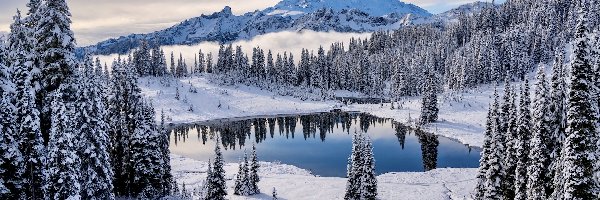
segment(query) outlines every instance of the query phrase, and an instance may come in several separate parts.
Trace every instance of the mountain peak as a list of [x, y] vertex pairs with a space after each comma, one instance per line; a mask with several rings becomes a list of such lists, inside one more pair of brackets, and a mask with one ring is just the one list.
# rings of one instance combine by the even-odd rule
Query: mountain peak
[[323, 8], [327, 8], [336, 11], [356, 9], [369, 14], [372, 16], [382, 16], [394, 13], [402, 15], [411, 14], [419, 16], [431, 16], [431, 14], [425, 10], [412, 4], [408, 4], [397, 0], [283, 0], [273, 7], [267, 9], [271, 14], [292, 13], [310, 13]]
[[230, 14], [231, 15], [232, 14], [232, 10], [230, 6], [225, 6], [221, 12], [226, 14]]

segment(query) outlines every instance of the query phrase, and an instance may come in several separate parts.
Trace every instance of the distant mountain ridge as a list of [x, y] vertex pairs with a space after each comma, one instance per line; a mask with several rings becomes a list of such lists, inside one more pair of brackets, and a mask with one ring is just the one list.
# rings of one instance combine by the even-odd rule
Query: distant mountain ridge
[[429, 12], [419, 7], [412, 4], [407, 4], [397, 0], [283, 0], [272, 7], [265, 9], [264, 12], [272, 14], [297, 15], [303, 13], [311, 13], [323, 8], [331, 9], [335, 11], [350, 10], [354, 9], [359, 10], [372, 16], [382, 16], [394, 13], [400, 15], [412, 14], [420, 16], [432, 16]]
[[477, 1], [477, 2], [470, 3], [462, 5], [458, 7], [442, 13], [436, 15], [432, 17], [434, 21], [438, 21], [453, 22], [457, 21], [459, 16], [464, 15], [470, 15], [478, 13], [479, 13], [484, 10], [483, 9], [494, 6], [494, 7], [499, 5], [496, 5], [492, 4], [494, 3]]
[[446, 21], [438, 18], [418, 6], [404, 3], [398, 0], [284, 0], [273, 6], [260, 11], [249, 12], [242, 15], [235, 15], [231, 12], [231, 8], [227, 5], [222, 11], [207, 15], [203, 15], [186, 20], [167, 29], [146, 34], [135, 34], [107, 40], [94, 45], [84, 47], [79, 50], [94, 54], [126, 53], [130, 50], [136, 48], [141, 40], [145, 40], [154, 45], [189, 45], [207, 41], [226, 43], [241, 39], [250, 39], [258, 35], [269, 33], [285, 31], [298, 31], [309, 30], [321, 32], [333, 31], [340, 32], [370, 32], [382, 30], [391, 30], [414, 24], [429, 23], [435, 21]]

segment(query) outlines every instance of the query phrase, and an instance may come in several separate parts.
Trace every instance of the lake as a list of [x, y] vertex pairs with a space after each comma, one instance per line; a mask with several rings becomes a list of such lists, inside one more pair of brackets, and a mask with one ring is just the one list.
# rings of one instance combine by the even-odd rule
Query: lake
[[431, 170], [437, 168], [474, 168], [479, 167], [480, 149], [471, 148], [454, 140], [418, 130], [414, 130], [390, 119], [379, 118], [365, 113], [330, 112], [313, 114], [268, 116], [251, 118], [245, 118], [223, 119], [187, 124], [176, 125], [172, 127], [170, 139], [170, 149], [172, 153], [204, 161], [214, 158], [214, 147], [217, 136], [223, 148], [223, 154], [226, 162], [238, 162], [245, 152], [251, 153], [252, 145], [256, 145], [259, 161], [277, 162], [293, 165], [311, 171], [314, 175], [330, 177], [345, 177], [348, 158], [351, 152], [352, 134], [356, 131], [362, 131], [372, 139], [376, 164], [377, 175], [389, 172], [419, 172]]

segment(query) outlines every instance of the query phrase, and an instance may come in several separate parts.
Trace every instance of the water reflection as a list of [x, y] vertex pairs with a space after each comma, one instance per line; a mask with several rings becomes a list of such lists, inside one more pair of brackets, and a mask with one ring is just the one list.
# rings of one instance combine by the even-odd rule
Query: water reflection
[[412, 129], [394, 121], [363, 113], [330, 112], [316, 114], [293, 116], [262, 117], [245, 119], [228, 119], [203, 122], [175, 126], [172, 130], [171, 151], [175, 153], [201, 160], [209, 160], [216, 136], [224, 148], [226, 161], [235, 162], [252, 143], [256, 143], [262, 161], [278, 161], [311, 170], [315, 175], [345, 177], [346, 160], [350, 152], [351, 142], [351, 135], [355, 130], [365, 132], [373, 139], [377, 173], [405, 171], [428, 171], [439, 167], [478, 167], [479, 151], [472, 152], [470, 148], [450, 139], [439, 137], [434, 134]]

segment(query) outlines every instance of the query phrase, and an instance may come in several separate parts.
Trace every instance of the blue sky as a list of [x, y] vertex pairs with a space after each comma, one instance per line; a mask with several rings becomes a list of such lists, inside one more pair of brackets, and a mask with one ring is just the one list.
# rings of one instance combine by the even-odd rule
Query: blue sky
[[[99, 0], [95, 1], [81, 0], [68, 0], [71, 10], [73, 23], [72, 27], [79, 45], [87, 45], [110, 38], [135, 33], [146, 33], [166, 28], [186, 19], [221, 10], [225, 5], [230, 5], [236, 14], [241, 14], [258, 9], [263, 9], [274, 5], [280, 0], [164, 0]], [[435, 14], [457, 7], [463, 4], [474, 2], [476, 0], [401, 0], [419, 6]], [[10, 24], [17, 8], [26, 11], [25, 5], [29, 0], [0, 0], [0, 32], [8, 32]], [[506, 0], [497, 0], [496, 3], [502, 3]]]

